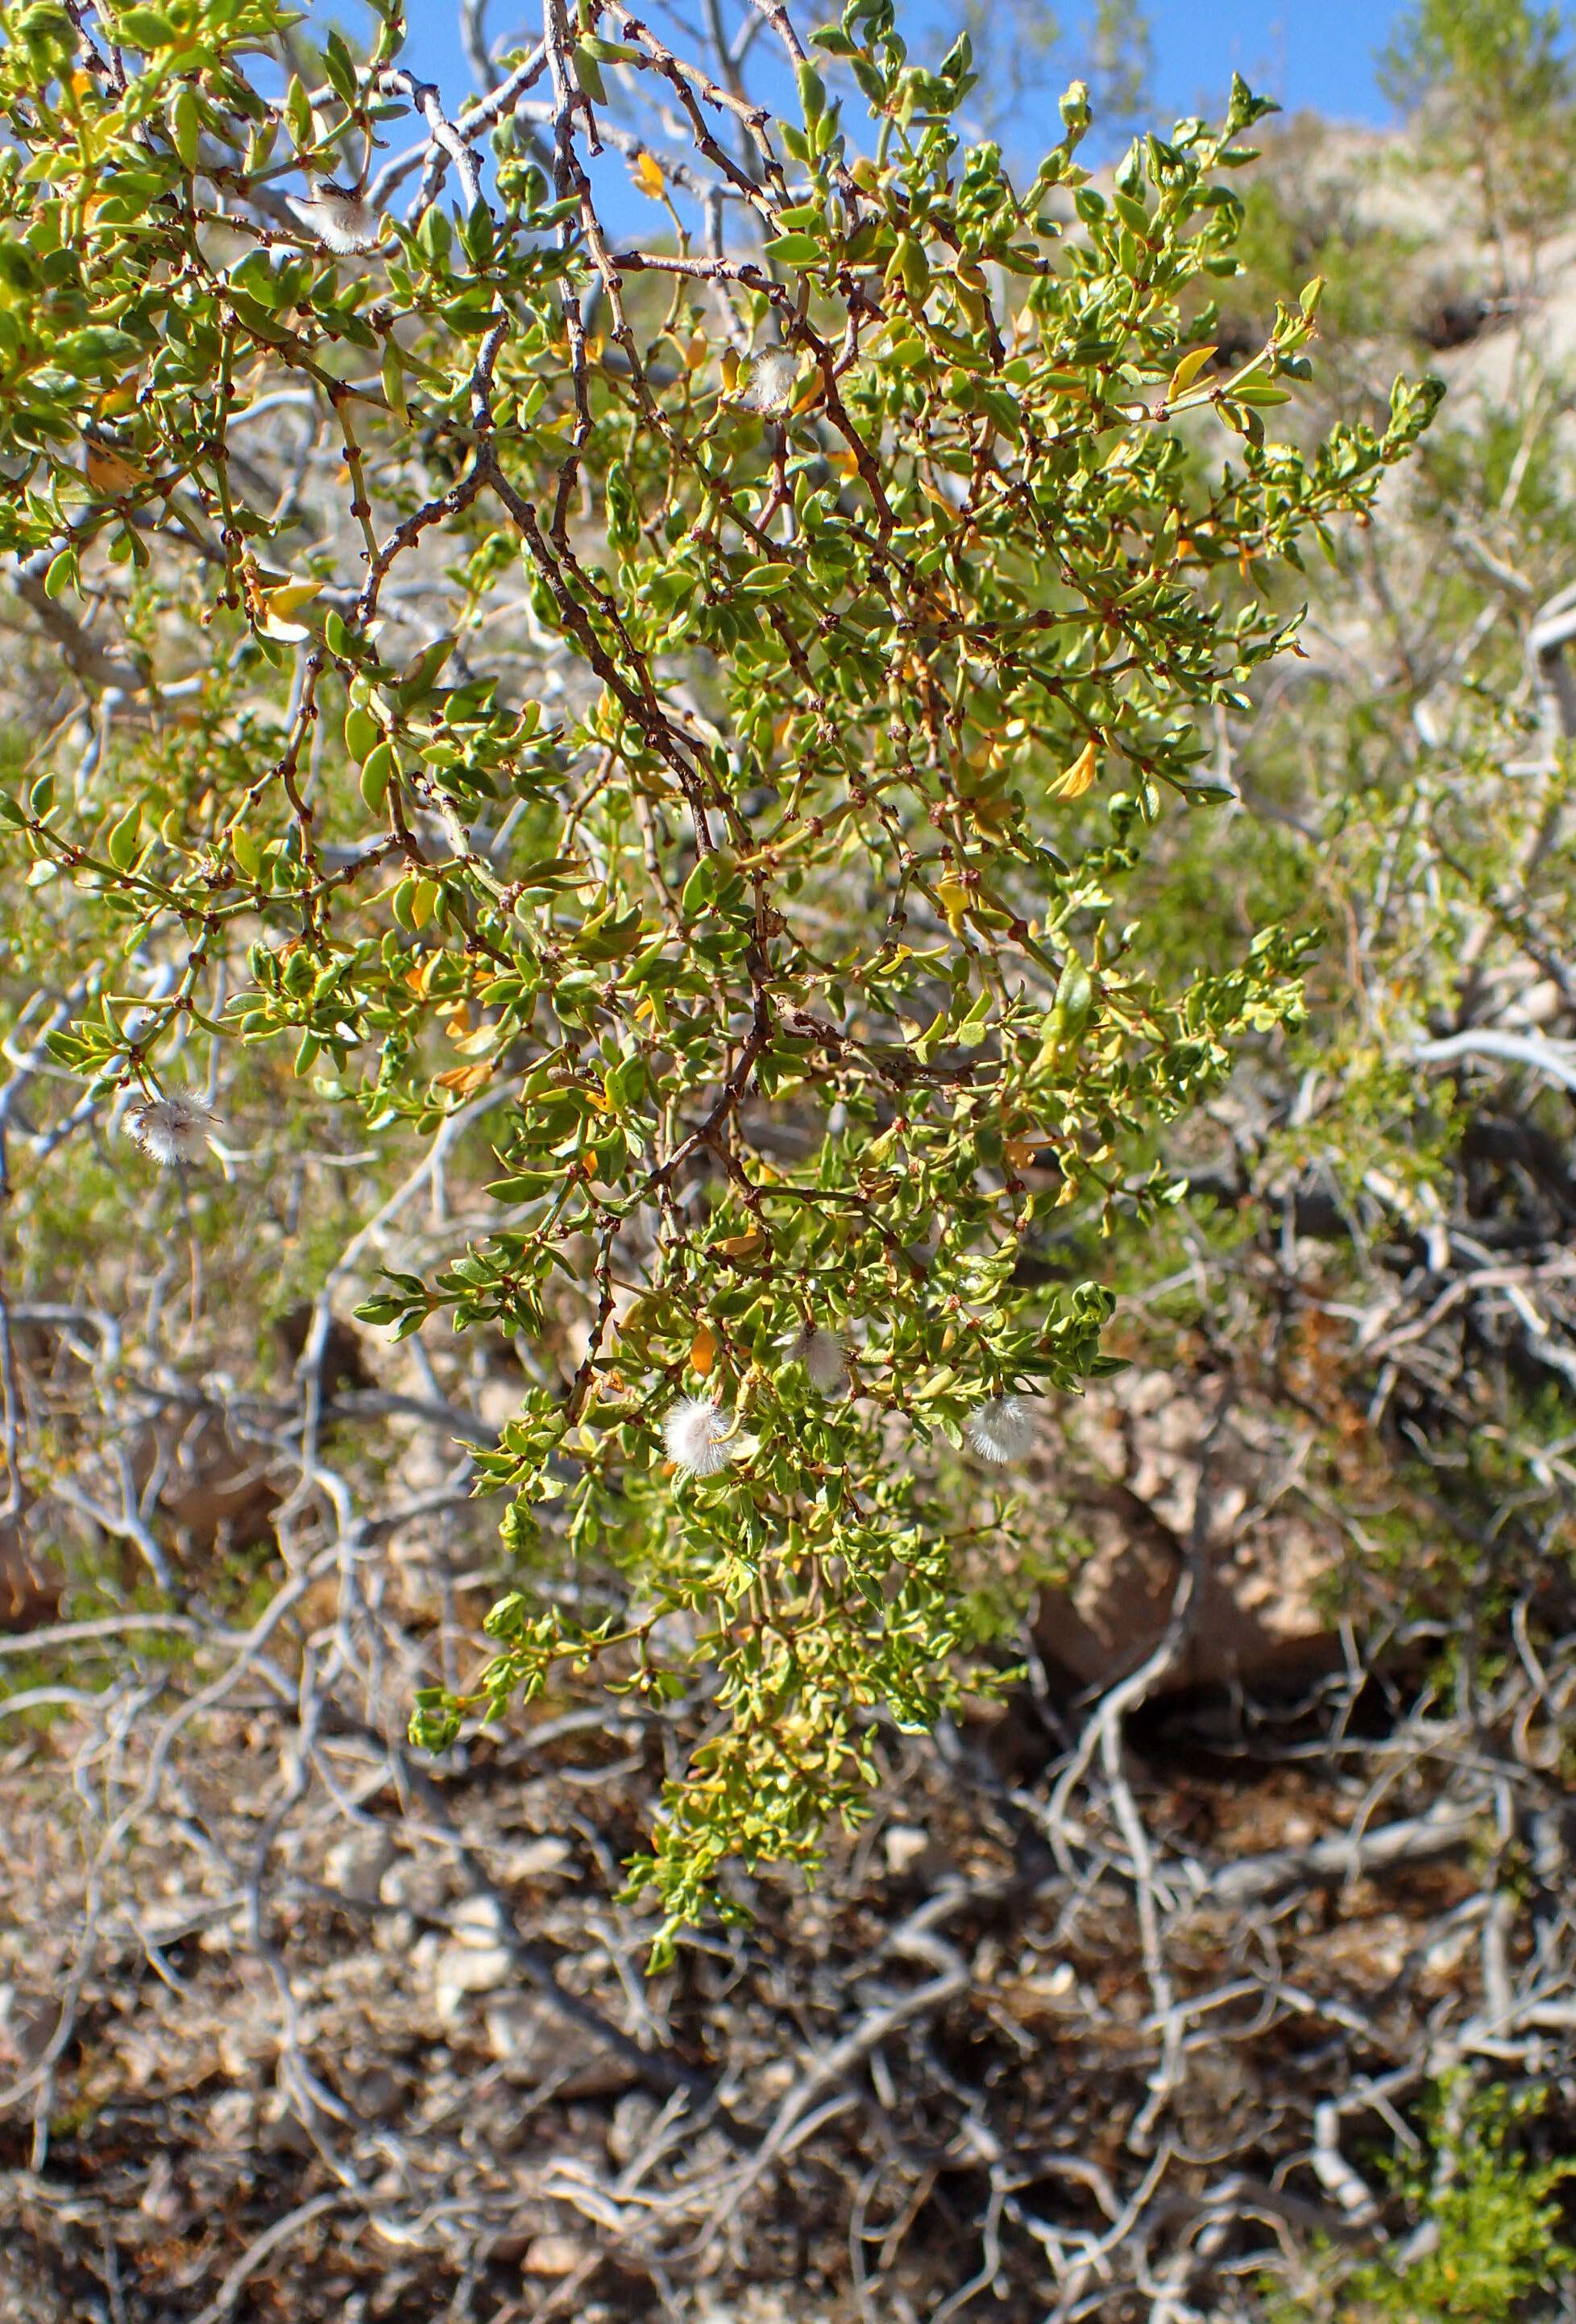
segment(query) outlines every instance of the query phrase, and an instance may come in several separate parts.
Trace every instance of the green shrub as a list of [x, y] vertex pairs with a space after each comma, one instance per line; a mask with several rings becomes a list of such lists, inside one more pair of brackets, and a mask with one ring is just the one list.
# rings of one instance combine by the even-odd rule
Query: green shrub
[[[1199, 730], [1295, 642], [1300, 559], [1417, 441], [1439, 390], [1397, 383], [1387, 418], [1338, 425], [1307, 452], [1267, 431], [1308, 374], [1317, 282], [1227, 372], [1209, 369], [1210, 295], [1234, 271], [1243, 135], [1265, 108], [1238, 82], [1227, 120], [1137, 142], [1102, 192], [1077, 164], [1090, 107], [1074, 84], [1061, 137], [1024, 187], [954, 125], [972, 80], [966, 40], [933, 70], [910, 60], [888, 0], [853, 0], [796, 67], [797, 118], [753, 115], [726, 166], [692, 97], [690, 173], [723, 171], [729, 235], [713, 258], [664, 229], [636, 248], [604, 227], [578, 157], [610, 75], [668, 97], [685, 75], [633, 20], [585, 1], [552, 45], [555, 179], [509, 107], [450, 122], [413, 211], [396, 224], [364, 198], [380, 126], [411, 101], [393, 5], [365, 62], [331, 35], [279, 97], [256, 60], [287, 21], [274, 0], [179, 0], [110, 10], [119, 48], [82, 66], [63, 10], [3, 9], [2, 546], [28, 565], [89, 686], [159, 691], [194, 672], [178, 726], [115, 724], [96, 758], [46, 746], [3, 811], [35, 899], [74, 898], [88, 997], [49, 1047], [153, 1159], [194, 1167], [212, 1125], [182, 1087], [181, 1052], [287, 1042], [309, 1099], [429, 1140], [467, 1123], [493, 1199], [490, 1228], [429, 1276], [392, 1276], [359, 1313], [402, 1335], [436, 1323], [541, 1337], [567, 1303], [581, 1351], [564, 1375], [539, 1378], [483, 1463], [521, 1581], [490, 1618], [498, 1655], [470, 1692], [422, 1698], [414, 1732], [435, 1750], [570, 1665], [659, 1701], [707, 1688], [715, 1716], [641, 1868], [674, 1925], [710, 1903], [723, 1858], [811, 1859], [828, 1817], [860, 1813], [874, 1717], [925, 1727], [968, 1683], [979, 1611], [963, 1544], [1011, 1540], [990, 1474], [1022, 1449], [1037, 1392], [1074, 1392], [1101, 1370], [1108, 1289], [1028, 1264], [1057, 1218], [1147, 1222], [1173, 1197], [1155, 1141], [1216, 1087], [1243, 1045], [1296, 1020], [1304, 943], [1276, 923], [1144, 954], [1127, 902], [1162, 820], [1218, 803]], [[344, 450], [340, 505], [316, 511], [311, 542], [244, 451], [248, 412], [293, 394]], [[451, 617], [412, 636], [390, 610], [442, 574]], [[668, 199], [690, 181], [635, 140], [636, 184]]]

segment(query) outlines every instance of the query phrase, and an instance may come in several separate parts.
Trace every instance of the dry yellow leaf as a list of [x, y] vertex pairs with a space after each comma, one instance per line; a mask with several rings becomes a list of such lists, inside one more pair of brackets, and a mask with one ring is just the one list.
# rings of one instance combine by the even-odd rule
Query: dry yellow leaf
[[949, 926], [954, 936], [962, 936], [963, 914], [968, 903], [968, 890], [961, 883], [952, 880], [936, 882], [935, 892], [936, 899], [941, 905]]
[[322, 585], [316, 581], [292, 581], [270, 590], [265, 600], [268, 611], [275, 619], [288, 620], [320, 594]]
[[1037, 1148], [1031, 1141], [1022, 1139], [1010, 1139], [1003, 1141], [1003, 1156], [1014, 1169], [1021, 1169], [1032, 1164], [1035, 1158]]
[[752, 1230], [743, 1234], [722, 1240], [714, 1247], [719, 1253], [729, 1258], [741, 1258], [748, 1255], [760, 1247], [762, 1239], [758, 1230]]
[[1168, 383], [1166, 399], [1167, 403], [1174, 402], [1193, 383], [1217, 350], [1214, 345], [1211, 344], [1191, 351], [1178, 362]]
[[95, 492], [115, 498], [128, 493], [142, 481], [142, 472], [117, 454], [90, 442], [87, 447], [85, 466], [88, 481]]
[[709, 1324], [703, 1323], [696, 1331], [692, 1341], [689, 1354], [690, 1368], [703, 1377], [710, 1374], [715, 1363], [718, 1349], [717, 1340]]
[[1084, 795], [1093, 785], [1098, 770], [1098, 755], [1096, 744], [1092, 740], [1050, 787], [1050, 796], [1065, 799], [1075, 799]]
[[665, 180], [660, 166], [648, 151], [642, 150], [636, 158], [633, 173], [642, 190], [653, 198], [661, 198], [664, 191]]

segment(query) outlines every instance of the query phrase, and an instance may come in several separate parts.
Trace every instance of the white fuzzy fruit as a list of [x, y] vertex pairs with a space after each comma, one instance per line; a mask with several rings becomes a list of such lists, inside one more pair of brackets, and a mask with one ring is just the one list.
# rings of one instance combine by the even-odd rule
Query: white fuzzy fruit
[[371, 251], [377, 243], [380, 221], [377, 214], [361, 193], [320, 181], [309, 201], [286, 196], [290, 208], [300, 222], [329, 250], [338, 255], [349, 255]]
[[679, 1470], [702, 1477], [716, 1474], [728, 1465], [733, 1455], [733, 1428], [712, 1402], [705, 1398], [686, 1398], [672, 1408], [664, 1422], [664, 1440], [668, 1456]]
[[798, 369], [798, 358], [793, 351], [780, 347], [767, 350], [754, 359], [748, 385], [742, 400], [747, 408], [763, 415], [778, 415], [785, 411], [792, 399]]
[[122, 1119], [122, 1130], [154, 1161], [163, 1167], [198, 1161], [218, 1126], [207, 1102], [190, 1093], [178, 1093], [134, 1102]]
[[842, 1338], [829, 1329], [806, 1325], [796, 1337], [790, 1350], [790, 1360], [803, 1363], [810, 1384], [824, 1396], [834, 1395], [847, 1384], [847, 1356]]
[[1021, 1457], [1032, 1449], [1036, 1435], [1036, 1399], [1016, 1395], [991, 1397], [976, 1411], [969, 1425], [969, 1443], [980, 1458], [1002, 1465]]

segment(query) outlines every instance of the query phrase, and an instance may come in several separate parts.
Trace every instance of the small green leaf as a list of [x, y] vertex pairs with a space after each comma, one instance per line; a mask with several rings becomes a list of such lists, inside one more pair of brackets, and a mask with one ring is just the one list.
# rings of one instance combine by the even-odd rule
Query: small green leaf
[[775, 263], [796, 267], [805, 267], [823, 262], [825, 254], [821, 246], [811, 235], [802, 232], [792, 232], [774, 238], [765, 245], [765, 257]]
[[576, 46], [573, 52], [576, 77], [580, 88], [588, 97], [597, 104], [606, 104], [606, 92], [595, 55], [583, 41]]
[[368, 752], [360, 775], [359, 786], [362, 798], [368, 808], [375, 814], [382, 809], [392, 780], [398, 772], [392, 747], [385, 741], [377, 742]]
[[148, 5], [134, 5], [118, 10], [115, 21], [115, 38], [148, 54], [175, 44], [178, 36], [171, 19], [161, 9]]
[[307, 150], [315, 144], [314, 124], [309, 98], [299, 75], [292, 74], [287, 91], [284, 105], [285, 115], [297, 152]]
[[385, 396], [391, 408], [401, 420], [408, 422], [410, 416], [402, 366], [398, 347], [392, 335], [384, 340], [381, 368], [382, 382]]
[[324, 40], [324, 66], [327, 76], [336, 93], [347, 106], [355, 105], [357, 94], [355, 68], [348, 48], [336, 30], [329, 29]]
[[797, 79], [802, 111], [807, 126], [825, 112], [826, 104], [826, 86], [813, 65], [805, 60], [797, 65]]
[[113, 865], [119, 871], [129, 867], [135, 854], [142, 820], [141, 803], [134, 803], [109, 831], [106, 842], [106, 851]]
[[364, 761], [382, 739], [382, 730], [366, 709], [353, 704], [347, 711], [344, 729], [346, 746], [351, 758], [359, 762]]
[[196, 96], [189, 85], [182, 82], [171, 100], [169, 114], [170, 133], [173, 145], [185, 169], [189, 172], [196, 170], [198, 153], [200, 123]]
[[579, 43], [580, 50], [600, 63], [636, 65], [643, 60], [643, 51], [630, 44], [613, 42], [591, 33], [584, 33]]
[[69, 587], [79, 587], [77, 551], [73, 546], [60, 551], [52, 560], [45, 575], [44, 586], [46, 595], [52, 600], [58, 600]]

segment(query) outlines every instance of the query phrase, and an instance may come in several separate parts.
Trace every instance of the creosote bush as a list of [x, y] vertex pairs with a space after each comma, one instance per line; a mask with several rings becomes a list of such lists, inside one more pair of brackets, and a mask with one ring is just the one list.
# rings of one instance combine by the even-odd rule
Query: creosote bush
[[[2, 811], [33, 890], [65, 881], [89, 899], [123, 968], [93, 979], [51, 1051], [153, 1159], [197, 1168], [215, 1126], [187, 1084], [197, 1049], [288, 1039], [317, 1102], [493, 1150], [493, 1228], [430, 1279], [392, 1276], [359, 1314], [406, 1335], [437, 1320], [535, 1339], [568, 1302], [581, 1350], [570, 1377], [535, 1379], [483, 1465], [520, 1578], [488, 1622], [498, 1653], [469, 1690], [418, 1702], [416, 1738], [438, 1749], [571, 1665], [657, 1700], [708, 1693], [714, 1716], [635, 1871], [675, 1927], [715, 1903], [724, 1858], [811, 1860], [828, 1817], [858, 1815], [875, 1717], [923, 1728], [980, 1678], [978, 1624], [957, 1562], [1011, 1538], [1000, 1476], [1030, 1440], [1034, 1399], [1099, 1374], [1109, 1294], [1057, 1266], [1061, 1218], [1151, 1217], [1172, 1195], [1156, 1139], [1219, 1082], [1238, 1049], [1297, 1017], [1302, 945], [1274, 926], [1160, 983], [1139, 968], [1121, 897], [1158, 819], [1218, 800], [1199, 726], [1295, 641], [1301, 550], [1371, 500], [1430, 418], [1438, 390], [1397, 383], [1386, 425], [1343, 425], [1309, 448], [1266, 432], [1308, 371], [1318, 284], [1233, 368], [1212, 368], [1214, 290], [1233, 273], [1241, 135], [1266, 108], [1238, 82], [1228, 119], [1141, 140], [1100, 191], [1076, 161], [1091, 116], [1080, 85], [1063, 99], [1064, 134], [1025, 185], [954, 125], [971, 83], [966, 40], [933, 70], [911, 62], [888, 0], [856, 0], [806, 49], [780, 7], [765, 7], [796, 102], [782, 118], [708, 78], [620, 5], [558, 7], [490, 97], [456, 115], [403, 68], [394, 5], [364, 60], [332, 32], [289, 79], [276, 69], [290, 14], [266, 0], [1, 6], [0, 538], [103, 710], [92, 750], [46, 744]], [[291, 566], [277, 548], [298, 521], [246, 453], [263, 417], [303, 410], [343, 447], [343, 498]], [[401, 220], [374, 152], [412, 111], [424, 122], [421, 184]], [[608, 146], [662, 226], [643, 240], [611, 222]], [[460, 610], [443, 634], [422, 632], [419, 581], [440, 566]], [[134, 732], [113, 715], [133, 696], [171, 712]]]

